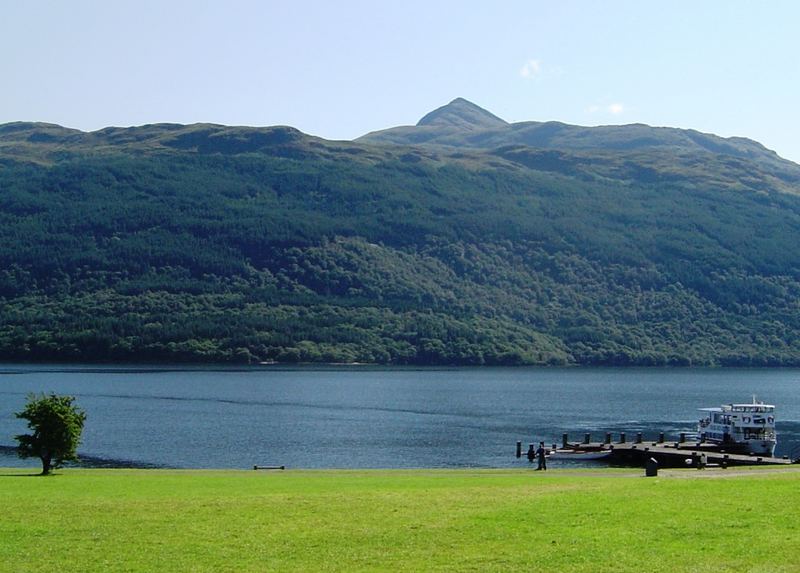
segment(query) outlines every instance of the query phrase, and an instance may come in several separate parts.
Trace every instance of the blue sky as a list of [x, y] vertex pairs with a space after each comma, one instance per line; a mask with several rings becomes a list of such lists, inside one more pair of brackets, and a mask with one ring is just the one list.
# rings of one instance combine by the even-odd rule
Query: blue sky
[[0, 123], [19, 120], [52, 122], [85, 130], [159, 122], [210, 122], [241, 125], [292, 125], [308, 133], [332, 139], [350, 139], [376, 129], [415, 122], [425, 113], [457, 97], [465, 97], [509, 121], [554, 120], [583, 125], [642, 123], [754, 138], [787, 158], [800, 162], [800, 33], [800, 1], [701, 0], [504, 1], [313, 1], [309, 0], [257, 1], [36, 1], [0, 0]]

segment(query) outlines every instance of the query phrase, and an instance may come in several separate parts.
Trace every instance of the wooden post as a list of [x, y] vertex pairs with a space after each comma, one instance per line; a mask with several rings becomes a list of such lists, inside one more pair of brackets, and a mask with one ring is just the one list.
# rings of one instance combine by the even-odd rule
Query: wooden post
[[517, 440], [516, 445], [516, 458], [521, 458], [522, 452], [522, 442]]
[[605, 444], [611, 444], [612, 438], [612, 434], [609, 432], [607, 432], [605, 436]]
[[665, 434], [662, 432], [659, 433], [658, 443], [664, 443], [665, 441]]
[[568, 435], [567, 433], [563, 433], [562, 436], [562, 446], [563, 448], [567, 448], [568, 446]]
[[681, 443], [685, 443], [686, 439], [686, 434], [684, 433], [680, 433], [679, 442]]
[[536, 455], [534, 445], [533, 443], [529, 444], [529, 449], [527, 453], [527, 457], [530, 462], [531, 462], [535, 459]]
[[621, 444], [625, 444], [626, 442], [626, 435], [623, 431], [620, 435], [620, 442]]
[[589, 433], [585, 433], [584, 438], [584, 444], [589, 444], [591, 441], [591, 434]]
[[643, 441], [643, 436], [642, 432], [637, 432], [636, 441], [636, 443], [641, 444]]

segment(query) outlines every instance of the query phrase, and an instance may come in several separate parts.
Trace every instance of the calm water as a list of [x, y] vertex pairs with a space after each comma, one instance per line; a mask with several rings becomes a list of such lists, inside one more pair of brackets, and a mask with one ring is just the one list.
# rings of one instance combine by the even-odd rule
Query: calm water
[[18, 460], [13, 454], [13, 435], [27, 431], [23, 423], [12, 415], [24, 406], [27, 393], [45, 391], [75, 395], [88, 416], [80, 452], [90, 464], [196, 468], [240, 468], [273, 464], [301, 468], [517, 467], [528, 463], [513, 458], [515, 440], [557, 442], [564, 431], [580, 440], [585, 432], [644, 432], [646, 437], [695, 429], [696, 408], [750, 400], [753, 394], [778, 407], [779, 455], [800, 447], [800, 370], [590, 369], [481, 368], [421, 369], [352, 367], [223, 369], [44, 367], [0, 365], [0, 466], [35, 466], [35, 462]]

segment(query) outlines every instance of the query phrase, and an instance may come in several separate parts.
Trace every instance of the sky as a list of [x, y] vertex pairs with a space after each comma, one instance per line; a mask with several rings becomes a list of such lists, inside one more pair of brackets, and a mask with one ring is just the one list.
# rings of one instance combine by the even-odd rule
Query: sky
[[497, 0], [406, 0], [397, 3], [372, 0], [228, 0], [222, 1], [186, 0], [0, 0], [0, 122], [43, 121], [85, 130], [161, 122], [184, 123], [208, 122], [232, 125], [289, 125], [326, 139], [351, 139], [373, 130], [416, 123], [424, 114], [460, 96], [509, 121], [558, 121], [582, 125], [645, 123], [755, 139], [786, 158], [800, 163], [800, 3], [795, 0], [603, 0]]

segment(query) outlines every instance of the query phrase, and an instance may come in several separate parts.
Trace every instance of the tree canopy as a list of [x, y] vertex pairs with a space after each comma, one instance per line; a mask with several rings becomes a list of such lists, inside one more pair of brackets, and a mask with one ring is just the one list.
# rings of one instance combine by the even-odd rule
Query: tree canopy
[[75, 398], [70, 396], [51, 394], [29, 395], [25, 408], [15, 414], [17, 418], [27, 420], [27, 424], [32, 433], [15, 436], [18, 443], [18, 455], [23, 458], [38, 457], [42, 464], [42, 474], [47, 475], [54, 469], [61, 467], [64, 462], [77, 459], [76, 449], [79, 444], [86, 416], [84, 412], [75, 404]]

